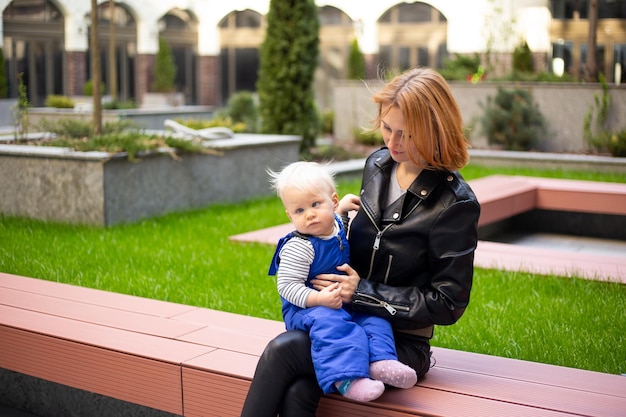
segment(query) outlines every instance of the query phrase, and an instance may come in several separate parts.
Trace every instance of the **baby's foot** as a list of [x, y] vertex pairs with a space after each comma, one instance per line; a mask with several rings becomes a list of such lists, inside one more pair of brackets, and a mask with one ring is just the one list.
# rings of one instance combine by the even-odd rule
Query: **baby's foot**
[[355, 378], [357, 379], [339, 381], [335, 383], [335, 385], [340, 393], [346, 398], [362, 402], [366, 402], [374, 400], [382, 395], [385, 388], [383, 382], [374, 380], [367, 378]]
[[404, 389], [414, 386], [417, 382], [417, 376], [415, 371], [408, 366], [396, 360], [383, 360], [370, 363], [370, 378], [383, 382], [385, 384]]

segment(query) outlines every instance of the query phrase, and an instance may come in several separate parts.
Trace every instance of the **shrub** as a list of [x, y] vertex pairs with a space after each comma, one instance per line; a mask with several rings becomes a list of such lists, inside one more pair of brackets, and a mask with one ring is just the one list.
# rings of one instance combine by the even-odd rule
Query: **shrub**
[[534, 71], [533, 64], [532, 54], [527, 42], [524, 42], [520, 45], [519, 45], [514, 49], [512, 57], [512, 61], [514, 71], [524, 72], [531, 73]]
[[484, 112], [480, 120], [483, 132], [487, 137], [489, 144], [502, 146], [505, 150], [514, 150], [523, 151], [532, 150], [536, 145], [541, 137], [547, 133], [547, 123], [533, 99], [532, 95], [528, 90], [520, 89], [505, 89], [499, 86], [495, 98], [488, 96], [486, 105], [482, 104]]
[[102, 106], [104, 108], [102, 109], [112, 110], [116, 110], [133, 109], [137, 108], [137, 105], [133, 100], [123, 101], [114, 100], [109, 102], [104, 102]]
[[[87, 80], [83, 87], [83, 94], [87, 96], [92, 96], [93, 94], [93, 80]], [[101, 92], [106, 91], [106, 87], [105, 83], [101, 81]]]
[[617, 132], [604, 131], [592, 138], [590, 144], [595, 148], [601, 152], [607, 152], [616, 157], [626, 157], [626, 129], [623, 129]]
[[440, 71], [441, 75], [448, 80], [466, 80], [470, 75], [470, 77], [474, 74], [478, 73], [481, 66], [481, 61], [478, 54], [474, 54], [474, 56], [458, 55], [453, 59], [446, 59], [444, 62], [444, 66]]
[[330, 135], [334, 134], [334, 121], [335, 115], [332, 110], [321, 111], [319, 118], [320, 120], [320, 129], [321, 133], [325, 134]]
[[180, 119], [174, 120], [181, 124], [190, 128], [198, 130], [207, 128], [216, 127], [225, 127], [231, 130], [236, 133], [247, 132], [247, 125], [241, 122], [235, 123], [233, 121], [230, 117], [221, 115], [219, 115], [212, 119], [188, 119], [184, 120]]
[[50, 95], [46, 97], [45, 105], [46, 107], [61, 108], [74, 108], [75, 103], [70, 97], [59, 95]]
[[256, 105], [253, 93], [248, 91], [240, 91], [233, 94], [228, 100], [226, 109], [221, 113], [217, 115], [224, 120], [230, 118], [232, 124], [244, 124], [246, 127], [245, 131], [252, 132], [257, 132], [258, 106]]
[[356, 142], [365, 145], [371, 146], [375, 146], [382, 145], [384, 142], [382, 136], [379, 129], [373, 130], [365, 130], [356, 128], [353, 132]]
[[614, 156], [618, 156], [622, 157], [626, 156], [626, 129], [616, 132], [610, 131], [607, 126], [607, 122], [611, 108], [611, 97], [608, 91], [608, 86], [605, 78], [603, 74], [599, 72], [599, 78], [602, 88], [602, 96], [594, 95], [596, 115], [594, 115], [594, 107], [591, 107], [583, 122], [583, 136], [591, 146], [601, 152], [608, 152]]
[[[40, 128], [44, 131], [49, 132], [54, 134], [61, 138], [81, 139], [88, 138], [93, 136], [93, 125], [90, 120], [78, 119], [69, 117], [67, 118], [61, 118], [52, 122], [46, 119], [42, 120]], [[103, 127], [103, 134], [116, 134], [134, 128], [134, 126], [132, 122], [128, 120], [121, 120], [123, 121], [111, 122], [106, 123]]]

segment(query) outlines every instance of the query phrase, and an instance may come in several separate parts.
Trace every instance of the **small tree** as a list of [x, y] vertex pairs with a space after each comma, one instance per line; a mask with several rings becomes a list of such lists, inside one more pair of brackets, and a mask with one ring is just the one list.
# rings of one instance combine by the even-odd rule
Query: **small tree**
[[5, 70], [6, 68], [3, 52], [2, 48], [0, 48], [0, 99], [3, 98], [7, 98], [8, 96], [8, 83]]
[[15, 139], [18, 143], [27, 141], [29, 127], [29, 115], [30, 103], [28, 99], [27, 88], [23, 79], [24, 73], [20, 72], [18, 76], [18, 101], [13, 107], [13, 115], [15, 131]]
[[175, 81], [177, 72], [177, 68], [174, 61], [174, 57], [170, 47], [166, 40], [163, 38], [159, 38], [159, 49], [156, 58], [154, 73], [154, 81], [151, 89], [156, 92], [166, 93], [174, 91], [175, 87]]
[[487, 98], [487, 104], [483, 105], [484, 113], [480, 120], [483, 132], [487, 137], [490, 144], [500, 145], [507, 150], [525, 151], [532, 150], [538, 143], [540, 138], [547, 133], [547, 123], [529, 91], [522, 89], [506, 89], [499, 87], [496, 96]]
[[301, 151], [305, 151], [314, 145], [319, 128], [318, 115], [314, 100], [313, 87], [314, 74], [317, 67], [319, 47], [319, 24], [317, 6], [313, 0], [271, 0], [267, 18], [266, 36], [260, 48], [260, 65], [257, 86], [259, 97], [262, 133], [287, 134], [302, 135]]
[[365, 60], [358, 43], [358, 41], [356, 38], [352, 41], [351, 45], [348, 64], [348, 79], [353, 80], [361, 80], [365, 78]]
[[531, 73], [534, 70], [533, 65], [532, 53], [526, 41], [519, 45], [514, 49], [512, 58], [513, 62], [513, 69], [516, 71]]

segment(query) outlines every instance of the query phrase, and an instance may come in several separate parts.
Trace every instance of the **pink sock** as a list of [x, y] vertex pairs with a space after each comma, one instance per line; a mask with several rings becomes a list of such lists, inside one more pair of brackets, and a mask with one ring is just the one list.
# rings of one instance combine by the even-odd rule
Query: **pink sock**
[[383, 394], [385, 388], [383, 383], [381, 381], [377, 381], [367, 378], [357, 378], [352, 380], [345, 380], [336, 382], [335, 385], [341, 394], [346, 398], [362, 402], [366, 402], [374, 400]]
[[416, 372], [408, 366], [396, 360], [382, 360], [370, 363], [370, 378], [383, 382], [383, 383], [389, 385], [399, 388], [409, 388], [413, 386], [417, 383], [417, 379]]

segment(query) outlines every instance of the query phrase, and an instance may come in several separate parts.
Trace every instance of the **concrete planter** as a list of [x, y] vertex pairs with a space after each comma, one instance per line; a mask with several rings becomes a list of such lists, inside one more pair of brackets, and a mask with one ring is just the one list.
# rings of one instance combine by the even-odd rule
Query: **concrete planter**
[[[116, 122], [122, 120], [128, 120], [135, 124], [138, 128], [153, 129], [163, 129], [165, 119], [212, 119], [214, 111], [213, 107], [207, 106], [179, 106], [181, 107], [166, 109], [167, 108], [141, 109], [107, 110], [102, 110], [102, 117], [103, 123]], [[93, 115], [91, 106], [78, 106], [73, 109], [41, 108], [33, 108], [29, 110], [29, 122], [32, 126], [30, 130], [35, 131], [41, 124], [43, 120], [50, 122], [55, 122], [60, 120], [71, 118], [91, 122]]]
[[132, 222], [168, 213], [205, 207], [213, 203], [235, 202], [272, 194], [267, 179], [266, 168], [276, 170], [288, 163], [298, 160], [301, 138], [296, 136], [238, 134], [234, 138], [212, 141], [212, 148], [221, 152], [220, 156], [190, 153], [179, 154], [177, 160], [165, 152], [143, 155], [139, 162], [129, 162], [125, 154], [112, 155], [102, 152], [76, 152], [62, 148], [9, 145], [0, 145], [0, 214], [79, 224], [106, 226]]

